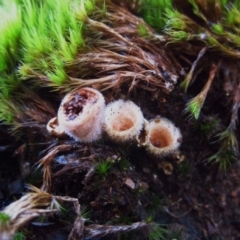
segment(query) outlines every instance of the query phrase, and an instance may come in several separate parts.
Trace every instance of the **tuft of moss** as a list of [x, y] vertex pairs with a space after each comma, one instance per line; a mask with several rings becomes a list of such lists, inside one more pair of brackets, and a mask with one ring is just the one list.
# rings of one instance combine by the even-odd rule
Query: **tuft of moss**
[[162, 31], [164, 28], [167, 22], [170, 18], [168, 15], [168, 14], [173, 12], [173, 4], [171, 0], [144, 0], [141, 5], [143, 6], [140, 12], [140, 13], [148, 24], [153, 27], [159, 31]]
[[98, 175], [105, 176], [109, 174], [111, 169], [112, 169], [113, 165], [114, 165], [114, 161], [107, 161], [101, 160], [97, 163], [96, 168], [96, 172]]
[[[56, 84], [57, 86], [63, 83], [63, 81], [67, 79], [64, 64], [68, 62], [73, 61], [79, 49], [85, 45], [82, 33], [83, 22], [79, 21], [76, 17], [82, 14], [86, 14], [84, 2], [89, 9], [90, 7], [90, 1], [83, 1], [79, 4], [82, 8], [76, 8], [77, 4], [77, 0], [64, 0], [60, 2], [54, 0], [52, 1], [48, 0], [39, 5], [37, 2], [30, 0], [24, 0], [23, 10], [24, 20], [24, 27], [22, 33], [23, 62], [35, 71], [47, 75], [52, 85]], [[19, 71], [21, 74], [21, 65]]]

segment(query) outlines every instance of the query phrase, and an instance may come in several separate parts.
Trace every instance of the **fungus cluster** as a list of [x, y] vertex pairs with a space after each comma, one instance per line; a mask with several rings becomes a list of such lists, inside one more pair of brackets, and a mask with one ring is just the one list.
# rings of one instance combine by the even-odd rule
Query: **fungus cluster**
[[107, 133], [108, 137], [117, 142], [135, 141], [137, 140], [139, 146], [144, 146], [152, 154], [158, 156], [164, 156], [172, 153], [179, 148], [182, 139], [180, 131], [174, 124], [165, 118], [157, 117], [149, 121], [145, 119], [140, 108], [136, 104], [131, 101], [116, 100], [105, 106], [105, 101], [103, 95], [98, 91], [94, 89], [85, 87], [71, 92], [64, 97], [60, 105], [57, 118], [50, 119], [46, 129], [52, 134], [59, 137], [63, 132], [72, 137], [76, 140], [82, 142], [92, 142], [101, 138], [103, 130]]

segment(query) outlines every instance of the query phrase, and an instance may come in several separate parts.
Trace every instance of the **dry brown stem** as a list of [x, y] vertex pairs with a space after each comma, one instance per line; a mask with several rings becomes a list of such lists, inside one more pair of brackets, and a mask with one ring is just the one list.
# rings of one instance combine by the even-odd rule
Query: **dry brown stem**
[[[130, 92], [135, 88], [141, 88], [147, 91], [157, 88], [164, 92], [168, 93], [173, 90], [178, 78], [179, 72], [182, 70], [180, 65], [175, 58], [171, 50], [165, 46], [164, 38], [156, 37], [156, 32], [141, 19], [131, 13], [126, 9], [119, 6], [110, 1], [107, 1], [107, 11], [103, 14], [101, 2], [98, 10], [88, 17], [85, 24], [87, 31], [83, 33], [87, 41], [87, 48], [77, 54], [75, 61], [66, 64], [66, 71], [67, 75], [66, 80], [58, 89], [61, 92], [68, 92], [78, 87], [84, 87], [93, 86], [100, 90], [104, 90], [111, 89], [115, 90], [124, 85], [128, 87]], [[30, 70], [30, 75], [49, 85], [53, 85], [50, 79], [40, 73]], [[141, 36], [139, 28], [143, 27], [147, 32], [146, 36]]]
[[46, 191], [50, 191], [51, 185], [51, 163], [55, 156], [60, 152], [68, 151], [72, 149], [74, 147], [71, 145], [64, 144], [55, 147], [50, 150], [48, 154], [39, 161], [39, 167], [42, 166], [43, 166], [43, 184], [41, 188], [42, 190]]
[[10, 217], [10, 221], [6, 224], [0, 226], [0, 239], [7, 240], [11, 240], [18, 229], [24, 225], [29, 221], [34, 218], [46, 214], [54, 213], [59, 211], [59, 205], [52, 195], [42, 191], [33, 186], [28, 187], [35, 192], [28, 193], [20, 199], [18, 201], [14, 202], [8, 206], [2, 211]]
[[55, 196], [52, 195], [33, 186], [27, 186], [32, 192], [28, 193], [18, 200], [14, 202], [5, 208], [1, 213], [7, 214], [11, 219], [5, 224], [0, 225], [0, 240], [9, 240], [13, 239], [14, 235], [18, 230], [20, 228], [32, 219], [46, 214], [50, 214], [55, 213], [60, 211], [61, 209], [59, 202], [72, 202], [79, 219], [81, 218], [80, 210], [80, 206], [78, 200], [79, 199], [69, 197]]
[[235, 89], [233, 98], [232, 113], [230, 122], [229, 127], [231, 127], [232, 130], [236, 130], [236, 126], [238, 119], [238, 110], [240, 106], [240, 84], [239, 84], [236, 89]]
[[[111, 89], [116, 90], [124, 84], [129, 88], [129, 92], [138, 87], [146, 90], [151, 91], [157, 87], [162, 91], [168, 93], [172, 91], [176, 83], [181, 66], [174, 58], [170, 50], [166, 48], [165, 43], [156, 43], [153, 36], [157, 34], [143, 20], [130, 13], [127, 9], [120, 7], [107, 0], [107, 11], [105, 15], [100, 8], [90, 16], [86, 23], [88, 29], [85, 33], [89, 50], [78, 54], [74, 62], [67, 65], [66, 69], [68, 76], [68, 80], [64, 85], [62, 89], [68, 91], [78, 87], [94, 86], [98, 89], [103, 90]], [[144, 37], [140, 36], [139, 30], [139, 26], [143, 26], [147, 31], [149, 36]]]
[[117, 225], [113, 226], [109, 225], [100, 225], [94, 224], [87, 226], [86, 226], [84, 231], [85, 233], [85, 237], [90, 239], [95, 238], [99, 238], [112, 234], [121, 233], [125, 232], [124, 233], [135, 230], [139, 230], [143, 228], [152, 225], [145, 222], [137, 222], [130, 225]]
[[72, 229], [68, 237], [68, 240], [73, 240], [77, 239], [81, 240], [83, 238], [84, 234], [84, 220], [81, 216], [80, 207], [80, 205], [77, 200], [76, 202], [75, 200], [74, 205], [77, 216], [76, 220], [75, 221]]

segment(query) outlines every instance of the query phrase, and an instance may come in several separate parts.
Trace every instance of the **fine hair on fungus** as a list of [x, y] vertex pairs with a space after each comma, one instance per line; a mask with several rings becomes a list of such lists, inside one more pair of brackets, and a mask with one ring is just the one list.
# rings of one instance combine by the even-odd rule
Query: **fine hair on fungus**
[[105, 101], [103, 95], [98, 91], [92, 88], [85, 87], [73, 91], [66, 95], [62, 101], [58, 111], [58, 118], [59, 124], [66, 134], [72, 137], [76, 140], [82, 142], [91, 142], [97, 140], [101, 137], [102, 132], [104, 123], [104, 119]]
[[110, 138], [116, 141], [122, 142], [131, 140], [136, 139], [140, 132], [143, 127], [144, 122], [144, 118], [141, 109], [135, 104], [131, 101], [124, 101], [120, 99], [120, 100], [115, 101], [107, 105], [105, 112], [105, 129]]
[[149, 128], [148, 139], [147, 148], [150, 153], [157, 156], [165, 156], [174, 153], [179, 147], [182, 140], [182, 137], [180, 131], [172, 122], [165, 118], [159, 118], [159, 117], [154, 119], [149, 122]]

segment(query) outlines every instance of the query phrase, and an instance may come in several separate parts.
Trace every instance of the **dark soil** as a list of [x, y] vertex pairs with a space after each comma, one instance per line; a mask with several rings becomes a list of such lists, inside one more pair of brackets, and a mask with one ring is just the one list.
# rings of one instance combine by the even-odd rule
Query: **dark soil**
[[[240, 239], [240, 180], [240, 165], [238, 161], [234, 162], [229, 170], [225, 172], [219, 171], [217, 165], [206, 164], [206, 158], [217, 152], [219, 145], [213, 142], [213, 135], [226, 127], [228, 120], [226, 99], [218, 89], [219, 85], [215, 84], [210, 91], [198, 123], [183, 113], [186, 102], [193, 96], [182, 93], [178, 87], [169, 95], [162, 95], [153, 100], [152, 94], [142, 90], [134, 90], [130, 96], [130, 100], [134, 101], [142, 110], [146, 119], [151, 119], [159, 115], [169, 119], [182, 131], [183, 139], [180, 151], [171, 156], [158, 158], [150, 156], [144, 148], [137, 147], [135, 143], [119, 144], [114, 143], [105, 136], [98, 143], [90, 144], [83, 144], [77, 143], [67, 137], [63, 139], [56, 140], [47, 135], [44, 128], [30, 128], [20, 140], [10, 137], [5, 126], [1, 126], [0, 147], [0, 205], [2, 209], [16, 199], [20, 198], [25, 193], [24, 184], [28, 182], [40, 188], [43, 180], [41, 170], [36, 170], [36, 164], [52, 147], [63, 144], [71, 145], [71, 150], [60, 153], [55, 157], [52, 166], [52, 184], [51, 191], [54, 195], [69, 196], [78, 198], [81, 205], [82, 213], [87, 220], [85, 224], [87, 226], [92, 224], [113, 225], [129, 224], [150, 219], [160, 224], [169, 231], [164, 237], [171, 240], [174, 233], [179, 232], [177, 239], [227, 239]], [[66, 239], [72, 227], [73, 222], [76, 217], [71, 205], [66, 205], [62, 214], [42, 219], [37, 219], [30, 223], [22, 230], [28, 239]], [[100, 239], [148, 239], [148, 234], [152, 231], [151, 226], [128, 233], [107, 236]], [[210, 135], [204, 135], [198, 125], [214, 118], [218, 118], [221, 122], [214, 127]], [[108, 171], [104, 172], [98, 168], [99, 163], [107, 162], [110, 166]], [[196, 94], [202, 86], [197, 83], [189, 90], [190, 94]], [[121, 96], [128, 90], [122, 89]], [[106, 96], [112, 94], [107, 91]], [[120, 97], [116, 95], [116, 100]]]

